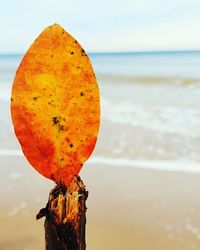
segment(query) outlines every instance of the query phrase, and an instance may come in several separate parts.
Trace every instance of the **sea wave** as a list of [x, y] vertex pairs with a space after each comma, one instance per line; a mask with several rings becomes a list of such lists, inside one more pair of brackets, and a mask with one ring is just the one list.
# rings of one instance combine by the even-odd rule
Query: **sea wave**
[[194, 85], [192, 84], [199, 85], [200, 83], [200, 77], [177, 77], [171, 76], [173, 77], [168, 76], [148, 75], [145, 76], [141, 75], [136, 76], [132, 75], [122, 74], [114, 73], [116, 74], [108, 73], [107, 74], [101, 73], [97, 73], [97, 76], [98, 80], [102, 81], [106, 81], [120, 83], [126, 82], [131, 83], [136, 83], [143, 84], [141, 83], [148, 84], [168, 84], [172, 85], [174, 84], [186, 86], [189, 85]]
[[[114, 166], [112, 167], [129, 167], [136, 168], [153, 170], [166, 171], [180, 172], [195, 173], [200, 173], [200, 162], [183, 161], [179, 160], [138, 160], [127, 158], [113, 158], [98, 156], [94, 156], [89, 159], [86, 163], [86, 164], [91, 165]], [[22, 151], [18, 150], [14, 150], [0, 149], [0, 157], [22, 157], [23, 155]]]
[[124, 101], [114, 102], [110, 100], [102, 98], [102, 109], [107, 111], [102, 113], [102, 118], [106, 119], [114, 123], [122, 124], [128, 124], [132, 126], [137, 126], [142, 127], [146, 129], [151, 130], [162, 133], [172, 133], [179, 134], [192, 137], [200, 136], [200, 129], [199, 131], [200, 123], [200, 111], [194, 109], [171, 106], [149, 106], [137, 105], [129, 101]]
[[[152, 76], [151, 75], [147, 76], [132, 76], [120, 74], [114, 74], [110, 73], [110, 74], [97, 73], [97, 77], [99, 81], [99, 84], [104, 83], [118, 83], [125, 84], [123, 83], [142, 84], [148, 84], [163, 85], [165, 84], [171, 86], [176, 85], [185, 86], [189, 88], [199, 89], [200, 83], [200, 78], [196, 78], [178, 77], [172, 77]], [[12, 81], [14, 80], [1, 80], [0, 89], [0, 100], [10, 100], [11, 91], [12, 85]]]

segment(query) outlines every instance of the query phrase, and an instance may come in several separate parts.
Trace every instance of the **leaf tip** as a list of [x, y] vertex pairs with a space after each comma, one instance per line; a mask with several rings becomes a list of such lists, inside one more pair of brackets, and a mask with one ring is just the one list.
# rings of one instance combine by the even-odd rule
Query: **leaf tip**
[[50, 30], [51, 29], [63, 30], [63, 27], [59, 24], [58, 23], [54, 23], [54, 24], [49, 26]]

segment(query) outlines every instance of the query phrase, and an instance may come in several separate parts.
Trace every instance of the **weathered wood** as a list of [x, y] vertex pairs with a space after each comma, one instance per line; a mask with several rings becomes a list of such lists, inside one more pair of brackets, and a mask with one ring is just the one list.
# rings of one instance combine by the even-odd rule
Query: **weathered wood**
[[44, 222], [45, 232], [46, 250], [85, 250], [86, 248], [85, 236], [86, 216], [86, 201], [88, 194], [82, 181], [79, 176], [76, 176], [69, 186], [68, 190], [62, 186], [56, 186], [50, 193], [48, 202], [45, 208], [41, 209], [36, 218], [39, 219], [44, 216], [46, 216], [45, 223]]

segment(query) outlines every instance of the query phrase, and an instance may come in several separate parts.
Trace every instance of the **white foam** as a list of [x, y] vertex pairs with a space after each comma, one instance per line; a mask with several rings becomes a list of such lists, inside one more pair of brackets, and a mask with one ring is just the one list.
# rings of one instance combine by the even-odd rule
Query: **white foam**
[[[193, 161], [171, 160], [139, 160], [124, 158], [113, 158], [93, 156], [85, 163], [89, 165], [91, 165], [92, 164], [106, 166], [121, 167], [125, 166], [126, 167], [131, 167], [136, 168], [147, 169], [163, 171], [169, 171], [195, 173], [200, 173], [200, 163], [198, 162]], [[0, 156], [18, 156], [22, 157], [23, 155], [21, 151], [19, 150], [10, 150], [0, 149]]]
[[124, 166], [137, 168], [148, 169], [166, 171], [176, 171], [194, 173], [200, 173], [200, 163], [196, 162], [187, 161], [175, 160], [138, 160], [123, 158], [111, 158], [97, 157], [93, 157], [87, 161], [87, 164], [93, 164], [104, 165], [108, 165], [116, 167], [120, 167]]
[[138, 127], [162, 133], [174, 133], [187, 136], [194, 137], [200, 136], [200, 129], [199, 131], [200, 123], [200, 111], [196, 109], [178, 107], [157, 105], [153, 106], [137, 105], [129, 101], [123, 101], [115, 103], [110, 100], [101, 98], [102, 108], [102, 118], [112, 122], [124, 125], [138, 126]]
[[2, 84], [1, 82], [0, 89], [0, 100], [7, 101], [11, 100], [10, 99], [11, 93], [11, 88], [12, 86], [10, 82], [3, 82]]
[[8, 213], [9, 218], [10, 217], [13, 217], [14, 216], [22, 210], [23, 210], [27, 207], [27, 203], [26, 202], [22, 202], [18, 205], [13, 207]]
[[23, 156], [23, 155], [22, 151], [15, 149], [17, 150], [13, 149], [0, 149], [0, 156]]
[[12, 172], [11, 174], [10, 172], [9, 178], [12, 179], [17, 179], [22, 176], [22, 174], [17, 172]]

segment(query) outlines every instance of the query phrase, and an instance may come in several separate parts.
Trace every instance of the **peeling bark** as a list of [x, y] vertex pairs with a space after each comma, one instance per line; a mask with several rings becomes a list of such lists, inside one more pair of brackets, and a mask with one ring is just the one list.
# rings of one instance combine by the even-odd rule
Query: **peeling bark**
[[44, 225], [45, 231], [46, 250], [85, 250], [86, 248], [85, 236], [86, 216], [86, 201], [88, 194], [82, 181], [79, 176], [76, 176], [70, 185], [68, 189], [62, 186], [56, 186], [50, 193], [48, 202], [45, 208], [41, 209], [36, 218], [39, 219], [44, 216], [46, 217]]

